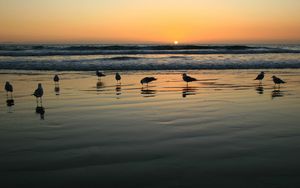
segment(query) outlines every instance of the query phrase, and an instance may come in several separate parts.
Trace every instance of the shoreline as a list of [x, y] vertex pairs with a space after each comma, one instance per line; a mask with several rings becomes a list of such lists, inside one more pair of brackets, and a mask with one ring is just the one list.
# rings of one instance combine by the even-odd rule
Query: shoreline
[[53, 73], [57, 72], [58, 73], [70, 73], [75, 72], [73, 73], [88, 72], [95, 73], [97, 70], [107, 72], [158, 72], [184, 72], [211, 71], [248, 71], [246, 70], [253, 71], [258, 71], [263, 70], [271, 72], [271, 71], [275, 70], [277, 71], [282, 70], [286, 71], [291, 70], [300, 70], [300, 68], [265, 68], [260, 67], [256, 68], [237, 68], [229, 69], [231, 68], [225, 69], [133, 69], [129, 70], [123, 69], [104, 69], [84, 70], [53, 70], [33, 69], [0, 69], [0, 74], [22, 74], [24, 71], [24, 74], [29, 74], [29, 72], [34, 72], [39, 73], [37, 72]]

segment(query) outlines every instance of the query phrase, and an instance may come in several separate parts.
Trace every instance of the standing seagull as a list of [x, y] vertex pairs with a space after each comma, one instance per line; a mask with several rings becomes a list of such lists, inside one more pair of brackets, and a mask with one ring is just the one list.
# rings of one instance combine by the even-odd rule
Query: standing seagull
[[187, 83], [187, 87], [189, 82], [197, 81], [197, 79], [189, 76], [185, 73], [183, 74], [182, 75], [183, 80]]
[[13, 86], [7, 81], [5, 85], [5, 89], [7, 93], [7, 98], [8, 96], [8, 92], [12, 93], [11, 94], [11, 96], [12, 98]]
[[282, 84], [286, 83], [286, 82], [275, 76], [272, 76], [273, 80], [274, 84], [275, 82], [275, 87], [277, 83], [278, 84], [280, 88], [280, 84]]
[[147, 84], [153, 81], [158, 80], [154, 77], [146, 77], [144, 78], [139, 82], [143, 85], [145, 82], [147, 85], [147, 86], [149, 85]]
[[96, 74], [98, 76], [98, 80], [100, 78], [101, 80], [101, 77], [105, 77], [106, 75], [102, 72], [98, 70], [97, 69]]
[[58, 83], [60, 79], [58, 75], [56, 74], [53, 79], [54, 82], [57, 83]]
[[34, 92], [33, 94], [36, 98], [38, 103], [38, 99], [39, 97], [42, 102], [43, 90], [41, 82], [40, 84], [39, 82], [38, 87]]
[[264, 80], [264, 74], [266, 74], [262, 71], [261, 73], [257, 75], [257, 77], [253, 80], [259, 80], [259, 81], [261, 85], [263, 78]]
[[120, 81], [121, 79], [121, 75], [117, 72], [115, 76], [115, 78], [118, 84], [118, 82], [122, 82]]

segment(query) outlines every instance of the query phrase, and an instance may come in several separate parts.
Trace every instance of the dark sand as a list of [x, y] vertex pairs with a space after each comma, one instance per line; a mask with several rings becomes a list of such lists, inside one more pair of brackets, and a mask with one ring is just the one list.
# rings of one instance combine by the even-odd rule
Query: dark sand
[[[0, 119], [0, 173], [1, 187], [101, 187], [105, 188], [144, 187], [162, 188], [173, 187], [228, 187], [233, 188], [300, 187], [300, 70], [266, 70], [266, 77], [261, 87], [254, 79], [259, 71], [255, 70], [225, 70], [189, 71], [190, 75], [201, 80], [190, 84], [188, 88], [182, 81], [180, 71], [120, 72], [123, 77], [121, 86], [116, 86], [113, 72], [105, 72], [109, 75], [99, 82], [93, 72], [60, 72], [61, 81], [59, 92], [55, 92], [55, 86], [52, 80], [54, 72], [29, 72], [1, 71], [0, 78], [2, 88], [7, 79], [14, 85], [14, 106], [6, 107], [6, 94], [1, 88]], [[43, 84], [45, 95], [43, 99], [44, 121], [36, 111], [36, 99], [31, 95], [39, 81]], [[148, 88], [142, 88], [139, 82], [145, 76], [155, 76], [159, 80], [150, 84]], [[270, 77], [274, 74], [288, 82], [279, 89], [275, 89]]]

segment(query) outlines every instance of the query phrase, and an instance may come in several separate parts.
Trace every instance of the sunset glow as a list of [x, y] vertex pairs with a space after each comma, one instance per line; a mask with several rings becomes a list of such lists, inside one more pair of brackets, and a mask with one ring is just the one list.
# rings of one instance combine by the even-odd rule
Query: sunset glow
[[43, 1], [33, 0], [22, 1], [16, 0], [0, 0], [0, 42], [91, 42], [114, 43], [168, 43], [176, 38], [181, 44], [188, 43], [211, 43], [268, 42], [300, 42], [300, 0], [274, 0], [270, 1], [252, 0], [241, 1], [237, 0], [190, 0], [180, 1], [166, 0], [162, 1], [138, 0], [112, 0], [108, 1], [90, 0], [85, 1], [59, 0], [47, 0]]

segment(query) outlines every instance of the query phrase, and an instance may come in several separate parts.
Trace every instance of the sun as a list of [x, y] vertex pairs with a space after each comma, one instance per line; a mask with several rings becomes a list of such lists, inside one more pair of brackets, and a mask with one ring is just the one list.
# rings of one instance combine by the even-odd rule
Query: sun
[[178, 43], [178, 41], [174, 41], [174, 45], [177, 45]]

